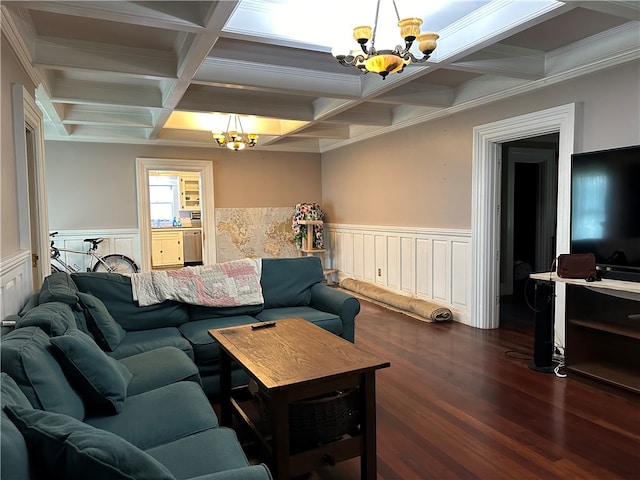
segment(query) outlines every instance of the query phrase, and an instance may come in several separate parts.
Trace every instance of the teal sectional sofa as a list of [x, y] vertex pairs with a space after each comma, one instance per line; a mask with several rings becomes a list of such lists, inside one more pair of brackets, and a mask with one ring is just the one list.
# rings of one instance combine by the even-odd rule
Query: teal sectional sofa
[[[355, 297], [325, 284], [321, 260], [315, 257], [262, 259], [261, 282], [264, 304], [233, 307], [206, 307], [170, 301], [141, 308], [133, 299], [130, 276], [96, 272], [71, 274], [56, 273], [46, 278], [40, 291], [34, 295], [21, 312], [18, 326], [29, 323], [29, 311], [36, 306], [42, 307], [51, 302], [67, 304], [74, 313], [78, 327], [94, 337], [99, 346], [110, 356], [119, 359], [165, 346], [173, 346], [185, 352], [197, 365], [205, 392], [214, 398], [219, 392], [219, 346], [208, 333], [209, 329], [241, 325], [290, 317], [300, 317], [350, 341], [354, 341], [355, 318], [360, 309], [360, 303]], [[233, 374], [234, 381], [239, 384], [247, 380], [242, 371], [236, 370]]]
[[107, 356], [88, 335], [76, 328], [73, 320], [62, 333], [65, 315], [50, 319], [58, 335], [50, 336], [38, 326], [23, 326], [3, 336], [0, 346], [2, 372], [0, 376], [0, 401], [2, 409], [0, 425], [0, 477], [9, 480], [66, 479], [122, 479], [267, 480], [273, 478], [265, 465], [250, 465], [233, 430], [219, 426], [217, 417], [201, 386], [197, 368], [185, 353], [174, 347], [165, 347], [129, 357], [120, 361]]
[[[130, 276], [93, 272], [71, 274], [55, 273], [46, 278], [40, 291], [35, 293], [15, 319], [15, 329], [3, 335], [0, 344], [2, 379], [2, 478], [44, 478], [34, 465], [46, 465], [61, 478], [170, 478], [208, 480], [263, 479], [272, 477], [264, 465], [249, 465], [233, 431], [219, 426], [210, 402], [219, 392], [219, 347], [207, 330], [298, 316], [353, 342], [355, 318], [361, 306], [355, 297], [323, 284], [322, 264], [317, 257], [262, 259], [261, 283], [264, 300], [262, 305], [218, 308], [189, 305], [171, 301], [141, 308], [133, 299]], [[232, 377], [237, 385], [247, 381], [243, 371], [235, 370]], [[70, 470], [94, 472], [75, 475]]]

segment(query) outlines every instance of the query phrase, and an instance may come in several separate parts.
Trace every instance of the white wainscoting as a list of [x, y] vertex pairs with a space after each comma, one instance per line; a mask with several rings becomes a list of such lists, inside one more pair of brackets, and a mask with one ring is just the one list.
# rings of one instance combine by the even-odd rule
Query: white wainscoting
[[31, 260], [31, 255], [30, 251], [22, 251], [12, 257], [4, 259], [0, 262], [0, 319], [4, 319], [8, 315], [15, 314], [19, 312], [27, 301], [33, 292], [33, 288]]
[[456, 321], [471, 325], [471, 230], [465, 230], [332, 224], [325, 224], [325, 241], [328, 251], [324, 267], [337, 269], [339, 278], [352, 278], [374, 283], [393, 291], [429, 301], [450, 308]]
[[[102, 255], [116, 253], [125, 255], [133, 259], [140, 265], [140, 235], [138, 229], [116, 229], [112, 230], [60, 230], [54, 238], [56, 247], [82, 251], [87, 251], [91, 243], [84, 242], [84, 239], [91, 238], [103, 238], [104, 240], [98, 245], [98, 253]], [[85, 254], [77, 253], [61, 252], [61, 257], [63, 261], [75, 268], [77, 268], [81, 271], [86, 271], [91, 265], [92, 258]]]

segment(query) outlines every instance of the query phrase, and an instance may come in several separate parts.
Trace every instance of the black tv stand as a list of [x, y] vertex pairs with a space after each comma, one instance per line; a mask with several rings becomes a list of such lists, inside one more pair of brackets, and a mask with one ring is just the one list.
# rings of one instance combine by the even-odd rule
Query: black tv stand
[[533, 280], [567, 283], [566, 312], [565, 364], [568, 372], [575, 373], [635, 392], [640, 393], [640, 347], [640, 283], [608, 279], [597, 282], [589, 282], [579, 279], [561, 279], [554, 273], [540, 273], [530, 275]]
[[534, 345], [533, 360], [529, 365], [530, 369], [540, 373], [553, 373], [557, 365], [553, 360], [554, 340], [554, 284], [549, 281], [544, 281], [536, 280], [534, 286], [534, 297], [533, 302], [534, 312]]

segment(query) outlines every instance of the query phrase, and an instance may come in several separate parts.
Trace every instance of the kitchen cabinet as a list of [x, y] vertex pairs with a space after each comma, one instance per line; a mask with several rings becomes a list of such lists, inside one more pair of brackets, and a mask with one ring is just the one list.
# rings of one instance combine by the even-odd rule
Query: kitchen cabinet
[[180, 210], [187, 210], [196, 211], [201, 209], [200, 202], [200, 177], [199, 173], [181, 173], [179, 177], [180, 187]]
[[163, 267], [168, 266], [183, 265], [184, 261], [183, 238], [183, 232], [180, 230], [173, 230], [169, 229], [160, 231], [156, 230], [152, 231], [152, 267]]

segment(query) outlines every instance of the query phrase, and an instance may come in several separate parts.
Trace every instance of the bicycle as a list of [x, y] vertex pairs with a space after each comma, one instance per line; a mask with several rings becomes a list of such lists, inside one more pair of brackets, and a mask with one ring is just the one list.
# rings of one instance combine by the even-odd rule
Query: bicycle
[[[133, 259], [121, 254], [115, 254], [101, 255], [97, 253], [98, 245], [105, 239], [101, 238], [88, 238], [83, 241], [92, 244], [88, 250], [78, 250], [55, 247], [55, 240], [51, 239], [50, 248], [51, 268], [52, 272], [60, 272], [77, 273], [81, 269], [76, 265], [71, 265], [65, 262], [61, 257], [60, 253], [64, 252], [91, 256], [90, 264], [86, 271], [127, 274], [139, 272], [139, 267]], [[54, 238], [59, 232], [51, 232], [49, 236]]]

